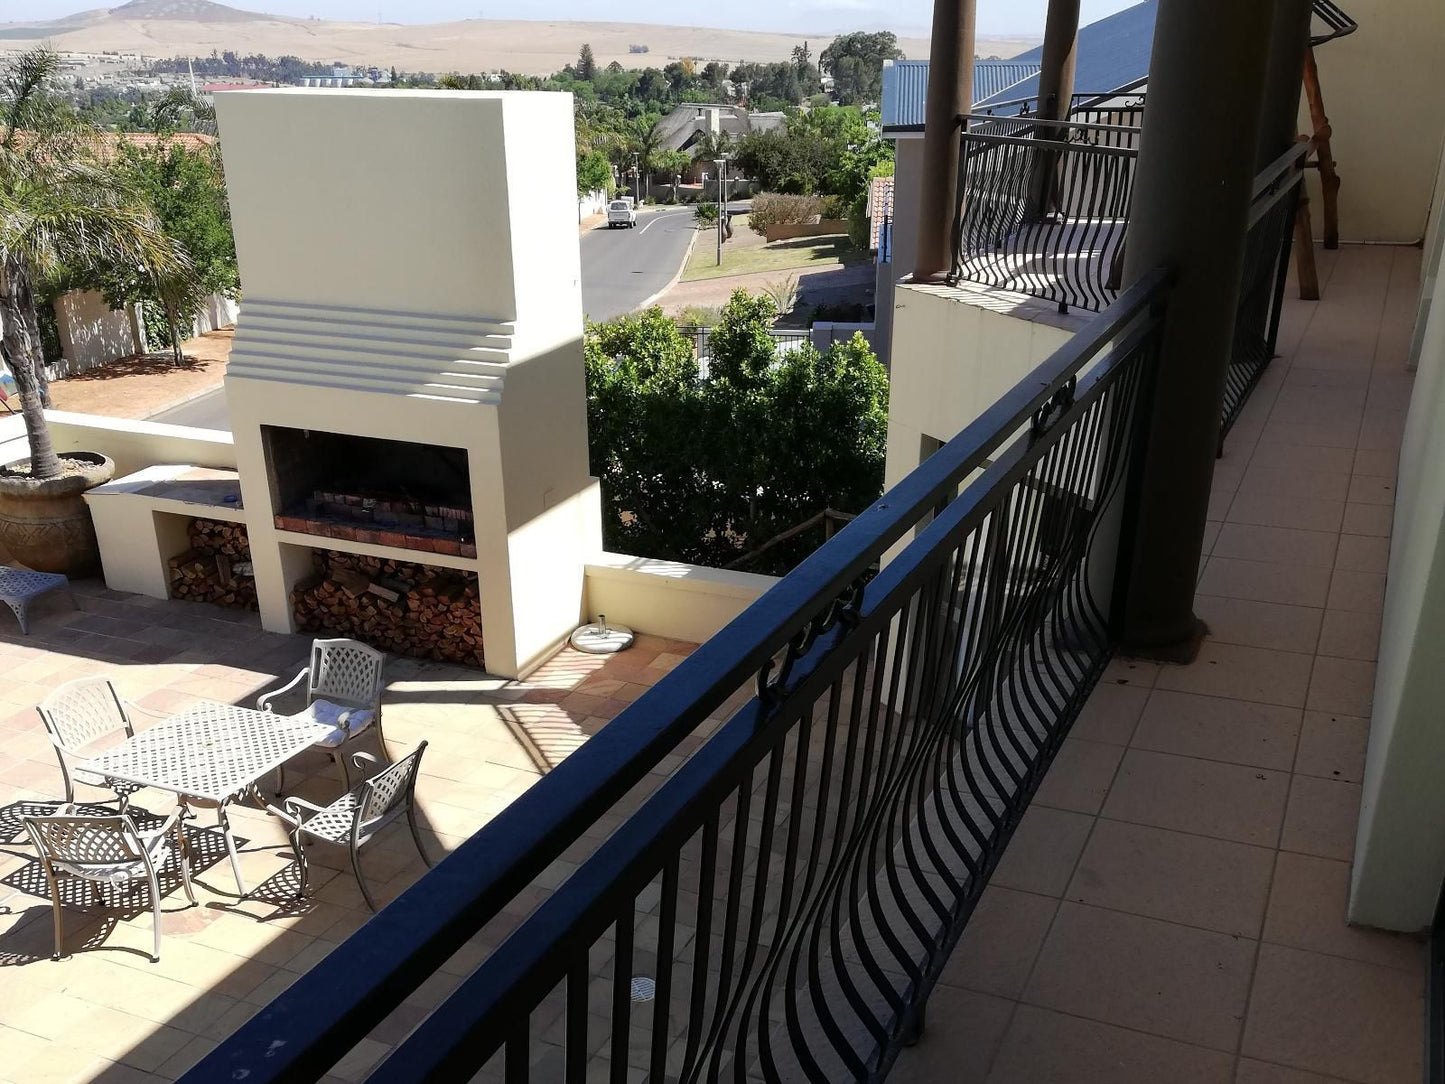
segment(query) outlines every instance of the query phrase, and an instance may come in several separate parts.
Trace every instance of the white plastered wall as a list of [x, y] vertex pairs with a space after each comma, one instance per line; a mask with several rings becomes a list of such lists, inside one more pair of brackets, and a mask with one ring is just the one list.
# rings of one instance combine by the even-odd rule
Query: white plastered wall
[[[1316, 53], [1325, 108], [1333, 131], [1333, 153], [1342, 182], [1340, 193], [1340, 229], [1343, 240], [1414, 243], [1423, 236], [1445, 127], [1445, 84], [1439, 77], [1440, 53], [1445, 41], [1445, 5], [1438, 0], [1344, 0], [1342, 7], [1360, 24], [1357, 32], [1320, 46]], [[1311, 187], [1313, 224], [1317, 235], [1323, 223], [1314, 171], [1307, 178]], [[1308, 112], [1302, 101], [1300, 131], [1310, 132]]]
[[[1396, 930], [1421, 931], [1430, 925], [1445, 874], [1445, 788], [1440, 785], [1445, 762], [1445, 666], [1441, 665], [1445, 636], [1445, 279], [1437, 277], [1420, 341], [1418, 368], [1402, 448], [1371, 724], [1358, 829], [1349, 914], [1351, 922]], [[1426, 264], [1438, 259], [1445, 232], [1432, 230], [1436, 252], [1426, 254]]]

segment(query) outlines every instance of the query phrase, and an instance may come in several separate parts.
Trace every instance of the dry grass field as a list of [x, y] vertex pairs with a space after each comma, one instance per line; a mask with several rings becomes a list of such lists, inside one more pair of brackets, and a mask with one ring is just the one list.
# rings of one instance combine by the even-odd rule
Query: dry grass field
[[[209, 55], [213, 50], [296, 56], [305, 59], [443, 73], [505, 69], [528, 74], [551, 74], [575, 59], [582, 43], [590, 43], [600, 66], [615, 60], [628, 67], [659, 66], [683, 57], [730, 62], [783, 60], [806, 36], [816, 56], [828, 43], [829, 37], [625, 23], [474, 19], [438, 24], [352, 23], [260, 15], [191, 0], [140, 0], [119, 8], [89, 12], [48, 23], [0, 23], [0, 50], [23, 48], [43, 39], [61, 51], [141, 53], [148, 56]], [[979, 54], [1011, 56], [1035, 44], [1024, 39], [979, 39]], [[907, 57], [927, 57], [927, 40], [907, 37], [899, 42]], [[629, 53], [630, 45], [648, 46], [645, 54]]]

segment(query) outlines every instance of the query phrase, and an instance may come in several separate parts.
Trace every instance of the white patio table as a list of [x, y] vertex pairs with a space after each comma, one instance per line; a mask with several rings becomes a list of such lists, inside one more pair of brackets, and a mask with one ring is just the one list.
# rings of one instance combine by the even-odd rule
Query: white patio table
[[239, 894], [247, 893], [226, 809], [228, 804], [253, 792], [258, 783], [291, 758], [308, 749], [332, 730], [326, 725], [216, 702], [202, 701], [86, 761], [83, 769], [102, 775], [176, 793], [184, 806], [189, 797], [217, 803], [217, 821], [225, 839]]

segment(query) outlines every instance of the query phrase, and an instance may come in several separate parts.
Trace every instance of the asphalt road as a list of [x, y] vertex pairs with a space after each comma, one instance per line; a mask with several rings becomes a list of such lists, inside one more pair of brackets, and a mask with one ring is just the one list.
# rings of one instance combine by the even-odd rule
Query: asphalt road
[[[667, 288], [680, 268], [695, 229], [692, 209], [667, 209], [639, 214], [636, 228], [628, 230], [599, 227], [581, 236], [582, 294], [585, 315], [593, 321], [603, 321], [632, 311], [655, 294]], [[231, 428], [224, 394], [219, 388], [192, 401], [153, 416], [152, 421], [223, 430]], [[746, 208], [746, 204], [731, 204], [734, 214]], [[699, 237], [699, 245], [709, 238]]]

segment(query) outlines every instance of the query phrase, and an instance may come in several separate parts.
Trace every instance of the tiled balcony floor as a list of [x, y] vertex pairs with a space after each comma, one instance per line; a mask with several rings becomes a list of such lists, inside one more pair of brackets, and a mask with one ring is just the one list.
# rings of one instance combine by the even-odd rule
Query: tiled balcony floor
[[1419, 940], [1346, 926], [1344, 916], [1371, 705], [1399, 447], [1412, 379], [1404, 367], [1418, 293], [1418, 249], [1349, 247], [1319, 254], [1324, 300], [1288, 304], [1277, 358], [1245, 409], [1219, 462], [1196, 608], [1211, 630], [1197, 662], [1185, 667], [1118, 660], [1088, 706], [1026, 818], [929, 1004], [930, 1031], [899, 1060], [893, 1079], [915, 1082], [1014, 1084], [1215, 1084], [1413, 1084], [1422, 1078], [1425, 948]]
[[[202, 697], [250, 705], [260, 691], [278, 686], [304, 665], [310, 640], [261, 632], [256, 618], [191, 603], [166, 603], [79, 584], [76, 612], [59, 600], [36, 605], [30, 637], [20, 637], [7, 613], [0, 625], [0, 1080], [8, 1084], [95, 1081], [109, 1083], [172, 1080], [350, 934], [369, 917], [341, 849], [309, 848], [313, 889], [308, 901], [294, 900], [294, 866], [278, 821], [259, 810], [240, 808], [232, 815], [250, 895], [240, 901], [218, 837], [194, 836], [205, 856], [195, 884], [200, 906], [190, 908], [177, 887], [165, 897], [160, 963], [149, 962], [151, 923], [146, 908], [66, 912], [66, 958], [53, 963], [49, 895], [19, 817], [26, 807], [52, 806], [63, 792], [59, 769], [33, 706], [57, 685], [77, 677], [104, 673], [140, 708], [163, 715]], [[643, 637], [625, 654], [604, 658], [563, 651], [524, 683], [509, 683], [458, 667], [391, 659], [383, 716], [393, 756], [429, 740], [417, 792], [424, 840], [437, 858], [484, 824], [688, 653], [694, 645]], [[444, 995], [468, 964], [459, 958], [408, 1000], [389, 1022], [334, 1070], [336, 1079], [358, 1080], [401, 1033]], [[389, 827], [365, 849], [362, 860], [379, 903], [389, 901], [425, 870], [403, 825]], [[329, 760], [308, 754], [288, 776], [287, 791], [318, 801], [331, 800], [342, 787]], [[132, 804], [163, 814], [174, 806], [172, 795], [142, 790]], [[193, 822], [202, 832], [214, 823], [204, 808]], [[83, 787], [81, 800], [105, 796]], [[138, 729], [156, 721], [138, 714]]]

